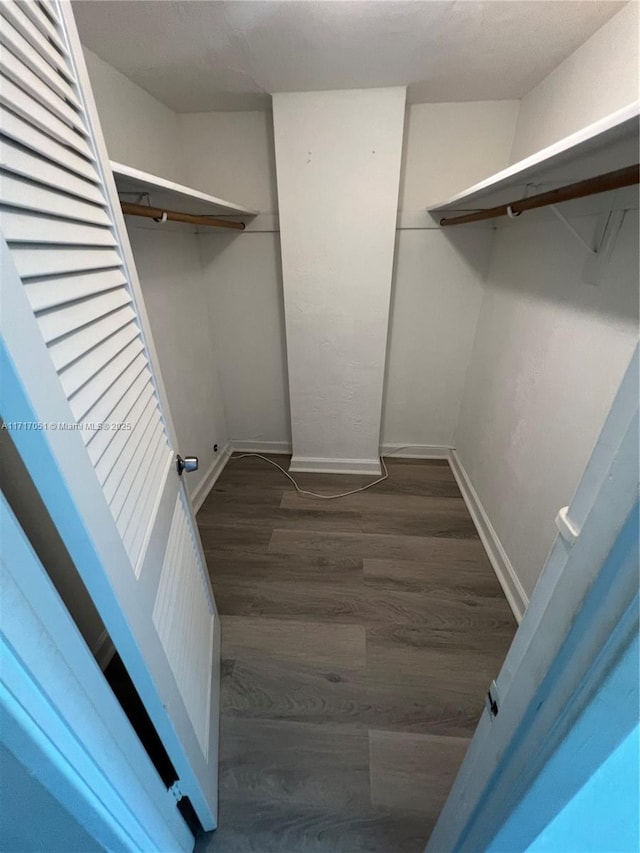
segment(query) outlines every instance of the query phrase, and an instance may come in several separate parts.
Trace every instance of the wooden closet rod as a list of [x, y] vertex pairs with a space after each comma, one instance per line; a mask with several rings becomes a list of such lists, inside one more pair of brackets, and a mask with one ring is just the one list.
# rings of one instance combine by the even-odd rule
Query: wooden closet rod
[[640, 180], [640, 163], [611, 172], [564, 186], [559, 188], [484, 210], [453, 217], [445, 217], [439, 220], [441, 227], [468, 223], [510, 215], [515, 216], [522, 212], [629, 186], [638, 184]]
[[167, 210], [161, 208], [121, 201], [121, 207], [124, 214], [162, 220], [166, 213], [166, 220], [192, 224], [226, 228], [230, 229], [241, 230], [245, 230], [245, 223], [236, 221], [222, 219], [204, 215], [199, 215]]

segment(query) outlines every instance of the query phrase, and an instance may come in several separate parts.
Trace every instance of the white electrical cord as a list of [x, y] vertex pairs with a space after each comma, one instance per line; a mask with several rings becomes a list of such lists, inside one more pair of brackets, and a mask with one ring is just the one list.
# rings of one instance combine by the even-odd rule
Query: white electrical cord
[[[237, 456], [231, 456], [230, 463], [248, 457], [254, 457], [259, 458], [270, 464], [282, 472], [292, 483], [299, 494], [321, 499], [333, 499], [340, 498], [362, 492], [386, 480], [389, 475], [383, 457], [380, 457], [382, 468], [384, 472], [383, 476], [359, 488], [342, 493], [330, 495], [325, 495], [312, 492], [301, 488], [293, 477], [283, 468], [279, 464], [260, 454], [256, 453], [247, 453]], [[399, 450], [404, 448], [397, 448]]]
[[[245, 453], [240, 455], [231, 457], [230, 463], [247, 457], [255, 457], [267, 462], [282, 472], [292, 483], [299, 494], [305, 495], [320, 499], [334, 499], [344, 497], [364, 491], [388, 479], [388, 471], [383, 457], [379, 456], [384, 473], [383, 476], [362, 487], [345, 492], [333, 495], [325, 495], [316, 493], [300, 488], [295, 479], [283, 468], [277, 463], [258, 453]], [[402, 450], [408, 450], [417, 446], [412, 445], [397, 447], [386, 455], [390, 456]]]

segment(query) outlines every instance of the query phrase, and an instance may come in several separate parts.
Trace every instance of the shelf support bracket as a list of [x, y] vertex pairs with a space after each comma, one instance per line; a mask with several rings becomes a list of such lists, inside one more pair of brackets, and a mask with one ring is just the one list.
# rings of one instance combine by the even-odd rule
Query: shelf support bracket
[[597, 243], [597, 251], [587, 258], [582, 275], [582, 280], [588, 284], [596, 286], [600, 284], [606, 274], [606, 270], [616, 245], [617, 239], [625, 219], [626, 209], [611, 209], [601, 215], [595, 231], [599, 236]]
[[548, 206], [555, 215], [567, 228], [581, 244], [585, 249], [593, 255], [598, 255], [598, 249], [593, 248], [582, 236], [561, 212], [554, 203]]

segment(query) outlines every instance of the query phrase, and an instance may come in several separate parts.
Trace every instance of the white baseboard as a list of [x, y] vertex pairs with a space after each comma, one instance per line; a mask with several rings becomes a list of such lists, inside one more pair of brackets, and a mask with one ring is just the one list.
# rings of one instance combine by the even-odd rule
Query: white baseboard
[[[528, 605], [528, 598], [470, 479], [455, 450], [446, 446], [423, 445], [401, 445], [387, 442], [380, 447], [383, 456], [395, 455], [399, 458], [434, 459], [448, 459], [453, 473], [487, 554], [516, 620], [520, 623]], [[222, 452], [214, 461], [191, 498], [194, 514], [199, 510], [233, 452], [276, 454], [291, 454], [291, 444], [286, 442], [234, 441], [227, 442]], [[382, 474], [378, 459], [349, 459], [302, 457], [293, 456], [289, 466], [289, 472], [358, 474], [376, 476]], [[100, 648], [106, 638], [101, 637], [94, 652], [99, 661], [105, 659], [105, 666], [113, 655], [114, 650], [107, 635], [105, 649]]]
[[381, 467], [378, 459], [348, 459], [305, 457], [293, 456], [289, 468], [290, 472], [357, 474], [376, 476], [381, 476]]
[[528, 597], [518, 578], [514, 569], [486, 512], [474, 487], [455, 450], [453, 448], [449, 455], [449, 461], [454, 475], [492, 566], [514, 615], [518, 623], [520, 623], [528, 605]]
[[191, 501], [194, 514], [198, 512], [228, 461], [232, 453], [291, 454], [291, 444], [287, 442], [240, 440], [230, 439], [220, 453], [219, 453], [191, 496]]
[[452, 448], [449, 446], [427, 445], [411, 445], [396, 443], [383, 443], [380, 447], [380, 453], [384, 456], [393, 456], [397, 458], [436, 459], [448, 459]]
[[290, 442], [269, 441], [249, 440], [239, 440], [231, 439], [232, 451], [238, 453], [288, 454], [292, 453], [292, 447]]
[[231, 442], [227, 442], [222, 451], [214, 458], [213, 462], [199, 483], [191, 497], [191, 501], [194, 514], [196, 514], [202, 505], [225, 466], [232, 452], [233, 448]]
[[114, 655], [116, 650], [106, 629], [101, 634], [91, 650], [101, 670], [104, 672]]

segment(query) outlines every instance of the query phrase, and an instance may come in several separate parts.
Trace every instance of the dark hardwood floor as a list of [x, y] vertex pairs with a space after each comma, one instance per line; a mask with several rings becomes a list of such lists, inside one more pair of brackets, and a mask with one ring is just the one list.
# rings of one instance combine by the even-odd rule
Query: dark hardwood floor
[[[219, 830], [200, 839], [196, 850], [214, 853], [417, 853], [423, 850], [456, 774], [483, 707], [484, 693], [500, 667], [517, 627], [446, 462], [388, 459], [389, 479], [366, 492], [329, 502], [299, 496], [284, 475], [258, 458], [247, 458], [229, 463], [197, 516], [222, 624], [222, 669]], [[364, 484], [367, 477], [299, 474], [302, 487], [331, 494]], [[288, 456], [271, 457], [287, 468]]]

